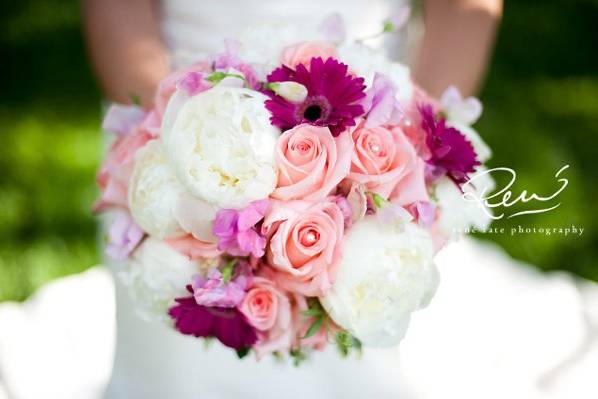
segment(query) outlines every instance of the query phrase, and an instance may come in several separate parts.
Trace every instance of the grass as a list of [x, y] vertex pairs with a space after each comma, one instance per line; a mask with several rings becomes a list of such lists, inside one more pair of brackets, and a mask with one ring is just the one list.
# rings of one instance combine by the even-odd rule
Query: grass
[[[102, 142], [99, 131], [100, 97], [88, 67], [79, 28], [78, 1], [58, 0], [51, 3], [38, 0], [28, 0], [5, 4], [0, 19], [0, 220], [0, 300], [23, 300], [42, 284], [56, 277], [82, 271], [100, 261], [97, 239], [97, 222], [89, 210], [96, 194], [94, 175], [100, 157]], [[499, 36], [496, 53], [482, 97], [486, 110], [477, 128], [495, 151], [490, 166], [509, 166], [518, 172], [518, 182], [512, 190], [516, 193], [525, 190], [542, 194], [553, 192], [557, 186], [553, 175], [564, 164], [571, 165], [566, 175], [571, 183], [559, 198], [563, 204], [551, 213], [498, 221], [496, 226], [508, 229], [517, 225], [550, 227], [576, 224], [586, 227], [583, 237], [485, 235], [481, 238], [496, 240], [513, 256], [527, 261], [544, 270], [564, 270], [598, 281], [598, 216], [593, 207], [598, 197], [598, 175], [594, 164], [598, 142], [598, 54], [595, 50], [595, 39], [598, 35], [598, 2], [588, 0], [555, 0], [540, 2], [522, 1], [506, 2], [505, 19]]]

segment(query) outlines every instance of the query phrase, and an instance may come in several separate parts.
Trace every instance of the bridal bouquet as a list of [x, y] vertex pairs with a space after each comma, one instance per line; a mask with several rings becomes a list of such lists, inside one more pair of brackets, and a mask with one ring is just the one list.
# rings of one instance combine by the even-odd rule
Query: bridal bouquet
[[[107, 251], [112, 257], [125, 261], [120, 276], [144, 316], [163, 319], [182, 334], [216, 340], [243, 356], [253, 350], [258, 357], [288, 354], [298, 360], [334, 342], [343, 354], [363, 346], [389, 346], [397, 344], [405, 334], [412, 312], [428, 305], [439, 283], [433, 255], [460, 230], [469, 227], [487, 224], [486, 210], [461, 198], [465, 191], [488, 189], [466, 183], [491, 153], [471, 126], [480, 115], [481, 105], [473, 98], [463, 99], [455, 89], [449, 89], [439, 101], [430, 98], [412, 82], [408, 69], [358, 41], [344, 40], [342, 25], [334, 17], [300, 43], [288, 32], [263, 29], [248, 32], [240, 41], [228, 41], [223, 52], [180, 69], [160, 83], [152, 110], [114, 104], [108, 111], [102, 126], [116, 136], [98, 175], [101, 197], [95, 207], [96, 212], [111, 211], [112, 219], [107, 238]], [[384, 31], [392, 30], [392, 23], [385, 24]]]

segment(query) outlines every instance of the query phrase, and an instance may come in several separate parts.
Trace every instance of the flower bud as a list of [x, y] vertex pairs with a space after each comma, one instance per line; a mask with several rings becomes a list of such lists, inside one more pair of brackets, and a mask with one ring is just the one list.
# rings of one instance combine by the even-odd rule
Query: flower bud
[[280, 96], [286, 100], [292, 103], [299, 103], [304, 102], [308, 94], [307, 88], [301, 84], [296, 82], [288, 81], [284, 82], [271, 82], [268, 86], [274, 93]]

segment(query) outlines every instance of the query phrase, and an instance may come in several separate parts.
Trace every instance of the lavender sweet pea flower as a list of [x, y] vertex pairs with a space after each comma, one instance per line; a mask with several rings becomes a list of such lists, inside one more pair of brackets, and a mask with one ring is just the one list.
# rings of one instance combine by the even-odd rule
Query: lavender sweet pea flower
[[215, 71], [220, 71], [230, 73], [237, 72], [244, 76], [251, 89], [258, 89], [260, 86], [258, 75], [256, 71], [251, 65], [244, 62], [237, 55], [240, 45], [240, 43], [234, 40], [226, 40], [225, 45], [225, 51], [217, 56], [212, 60], [212, 64]]
[[319, 28], [319, 32], [329, 41], [335, 43], [340, 43], [344, 41], [346, 37], [346, 29], [344, 21], [341, 15], [337, 13], [333, 13], [326, 17]]
[[118, 135], [126, 135], [136, 126], [141, 123], [146, 114], [140, 107], [133, 105], [112, 104], [108, 109], [102, 123], [102, 129]]
[[113, 259], [120, 261], [127, 259], [130, 254], [138, 245], [141, 241], [145, 233], [141, 229], [133, 220], [129, 214], [123, 211], [118, 213], [109, 228], [108, 233], [108, 242], [106, 248], [107, 255]]
[[362, 104], [367, 114], [365, 125], [366, 128], [372, 128], [387, 124], [397, 124], [400, 122], [403, 112], [396, 97], [397, 90], [395, 85], [387, 76], [376, 73], [373, 80], [372, 86], [367, 90], [365, 99]]
[[419, 225], [424, 228], [428, 228], [432, 226], [435, 220], [436, 216], [436, 205], [430, 202], [418, 202], [415, 204], [415, 208], [414, 212], [416, 215]]
[[252, 202], [245, 208], [239, 211], [232, 209], [222, 209], [217, 213], [213, 223], [213, 233], [218, 239], [218, 249], [226, 252], [233, 256], [246, 256], [251, 255], [258, 258], [264, 255], [266, 240], [255, 226], [262, 221], [270, 206], [270, 201], [266, 199]]
[[387, 202], [381, 207], [377, 210], [376, 215], [379, 220], [384, 223], [405, 223], [411, 221], [413, 217], [405, 208], [395, 203]]
[[352, 226], [353, 220], [353, 211], [352, 206], [348, 199], [342, 196], [335, 196], [334, 199], [334, 203], [338, 206], [342, 213], [344, 218], [344, 223], [346, 229]]
[[245, 296], [251, 280], [251, 268], [247, 262], [241, 262], [235, 269], [234, 277], [230, 281], [225, 282], [221, 271], [216, 268], [210, 269], [205, 277], [197, 275], [193, 277], [192, 286], [194, 298], [198, 305], [210, 307], [215, 307], [230, 308], [239, 305]]

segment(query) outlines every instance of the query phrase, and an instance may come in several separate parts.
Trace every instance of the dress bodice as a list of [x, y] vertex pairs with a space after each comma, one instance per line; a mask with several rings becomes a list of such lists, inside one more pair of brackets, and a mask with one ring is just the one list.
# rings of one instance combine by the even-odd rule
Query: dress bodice
[[173, 52], [184, 52], [196, 54], [214, 53], [222, 49], [223, 38], [235, 38], [249, 28], [264, 24], [286, 26], [292, 25], [299, 26], [306, 32], [315, 31], [327, 16], [335, 13], [340, 14], [345, 22], [348, 37], [358, 38], [372, 35], [381, 29], [383, 21], [391, 16], [403, 4], [409, 0], [227, 0], [209, 1], [189, 0], [166, 0], [161, 3], [162, 32], [166, 43]]

